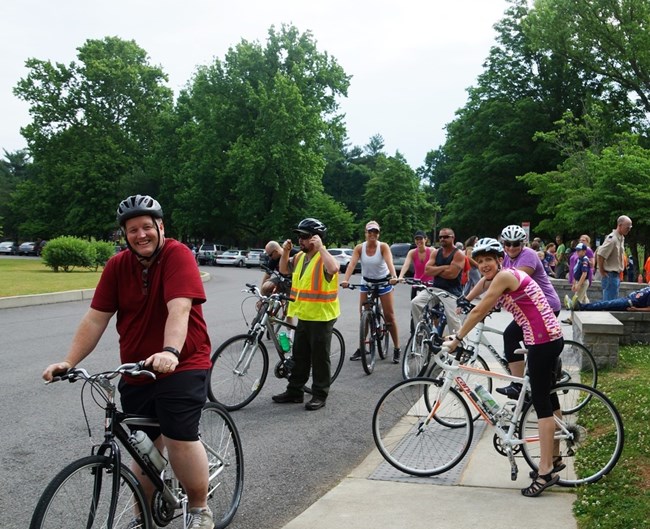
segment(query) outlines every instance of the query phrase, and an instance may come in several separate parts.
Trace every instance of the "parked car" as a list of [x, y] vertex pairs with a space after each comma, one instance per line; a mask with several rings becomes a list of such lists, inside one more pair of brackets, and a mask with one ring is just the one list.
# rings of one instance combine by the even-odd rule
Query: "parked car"
[[230, 249], [217, 256], [215, 260], [216, 265], [221, 266], [234, 266], [243, 267], [245, 264], [245, 258], [249, 251], [234, 249]]
[[15, 242], [9, 241], [0, 242], [0, 254], [9, 255], [14, 255], [18, 254], [19, 246]]
[[216, 257], [226, 251], [226, 247], [223, 245], [212, 243], [205, 243], [200, 246], [197, 255], [197, 261], [199, 265], [213, 265], [216, 263], [214, 261]]
[[[415, 248], [415, 245], [410, 243], [395, 243], [390, 246], [391, 252], [395, 269], [398, 274], [400, 273], [404, 263], [407, 255], [410, 249]], [[407, 275], [412, 275], [412, 265], [411, 270], [407, 271]]]
[[[332, 248], [327, 250], [339, 263], [340, 272], [343, 273], [345, 272], [353, 254], [353, 249], [347, 248]], [[353, 273], [361, 272], [361, 263], [358, 261]]]
[[36, 242], [23, 242], [18, 249], [18, 255], [37, 255], [38, 250]]
[[258, 267], [262, 264], [265, 253], [264, 249], [250, 249], [245, 259], [245, 266], [248, 268], [254, 267]]

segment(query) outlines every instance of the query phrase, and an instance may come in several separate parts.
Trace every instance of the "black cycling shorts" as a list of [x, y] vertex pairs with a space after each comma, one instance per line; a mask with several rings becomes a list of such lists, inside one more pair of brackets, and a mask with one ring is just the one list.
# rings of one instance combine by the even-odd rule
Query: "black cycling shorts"
[[138, 385], [128, 384], [121, 380], [119, 386], [122, 408], [125, 413], [158, 418], [161, 428], [143, 427], [139, 426], [132, 428], [143, 430], [154, 441], [161, 433], [171, 439], [181, 441], [196, 441], [199, 437], [199, 423], [202, 409], [207, 399], [207, 370], [190, 370], [179, 372], [151, 383]]

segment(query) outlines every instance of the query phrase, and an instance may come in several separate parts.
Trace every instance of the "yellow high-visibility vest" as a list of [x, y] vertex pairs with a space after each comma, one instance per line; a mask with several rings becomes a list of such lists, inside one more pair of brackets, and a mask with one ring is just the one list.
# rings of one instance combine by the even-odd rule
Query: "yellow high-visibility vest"
[[296, 300], [290, 303], [290, 315], [306, 321], [329, 321], [340, 316], [340, 306], [338, 298], [338, 272], [334, 274], [330, 281], [326, 281], [324, 268], [320, 253], [316, 253], [302, 273], [306, 253], [302, 252], [297, 256], [296, 264], [292, 276], [291, 298]]

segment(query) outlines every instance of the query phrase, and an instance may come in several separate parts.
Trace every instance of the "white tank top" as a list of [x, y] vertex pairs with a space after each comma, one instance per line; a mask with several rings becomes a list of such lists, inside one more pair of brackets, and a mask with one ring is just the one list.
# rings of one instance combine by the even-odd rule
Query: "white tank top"
[[381, 243], [379, 243], [375, 253], [373, 256], [367, 256], [366, 249], [367, 242], [362, 243], [361, 256], [361, 271], [362, 277], [373, 279], [383, 279], [389, 276], [390, 272], [381, 252]]

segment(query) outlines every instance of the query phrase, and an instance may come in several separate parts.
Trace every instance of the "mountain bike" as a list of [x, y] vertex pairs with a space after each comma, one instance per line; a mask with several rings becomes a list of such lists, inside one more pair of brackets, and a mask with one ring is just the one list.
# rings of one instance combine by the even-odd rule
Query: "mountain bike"
[[[527, 375], [522, 378], [488, 371], [465, 365], [460, 361], [467, 352], [459, 346], [453, 356], [445, 345], [437, 347], [427, 340], [427, 347], [431, 348], [434, 361], [440, 370], [440, 377], [435, 379], [422, 377], [401, 381], [385, 392], [376, 405], [372, 420], [373, 435], [377, 448], [388, 463], [403, 472], [417, 476], [431, 476], [443, 473], [458, 465], [466, 455], [472, 442], [474, 424], [469, 407], [473, 407], [494, 430], [493, 444], [497, 452], [509, 458], [512, 481], [517, 479], [518, 471], [515, 455], [520, 454], [531, 468], [531, 478], [536, 476], [540, 454], [538, 420], [534, 407], [527, 396], [530, 383]], [[597, 481], [613, 469], [619, 459], [624, 445], [624, 427], [616, 407], [601, 391], [589, 386], [571, 382], [554, 385], [551, 390], [559, 399], [561, 416], [555, 415], [555, 431], [554, 464], [560, 477], [559, 485], [576, 486]], [[483, 388], [470, 388], [465, 377], [468, 373], [522, 384], [522, 390], [516, 403], [509, 402], [500, 407]]]
[[381, 289], [391, 285], [387, 279], [375, 280], [364, 278], [365, 284], [356, 284], [348, 283], [347, 288], [352, 290], [364, 286], [368, 287], [367, 298], [363, 305], [360, 317], [359, 348], [363, 369], [369, 376], [374, 370], [377, 354], [382, 359], [386, 358], [389, 345], [389, 334], [383, 313], [379, 293]]
[[[275, 293], [264, 297], [256, 285], [247, 283], [243, 291], [258, 298], [258, 311], [251, 323], [248, 333], [234, 336], [222, 343], [213, 354], [208, 386], [208, 396], [211, 401], [220, 403], [229, 411], [238, 410], [252, 402], [262, 389], [269, 371], [269, 351], [262, 340], [267, 333], [279, 357], [274, 369], [274, 375], [278, 378], [289, 378], [294, 363], [290, 346], [285, 350], [280, 343], [279, 334], [285, 331], [295, 331], [296, 326], [275, 316], [281, 312], [282, 303], [290, 299], [284, 293]], [[345, 344], [342, 334], [334, 327], [332, 334], [330, 353], [331, 372], [330, 381], [334, 382], [342, 369], [345, 353]], [[308, 393], [312, 391], [309, 382], [303, 389]]]
[[[163, 527], [186, 528], [189, 522], [187, 495], [163, 455], [154, 446], [152, 452], [140, 453], [138, 440], [151, 442], [142, 431], [131, 432], [139, 427], [159, 425], [157, 419], [126, 414], [118, 409], [115, 400], [116, 385], [111, 380], [121, 375], [155, 377], [154, 373], [145, 370], [142, 362], [121, 365], [113, 370], [90, 375], [85, 369], [73, 368], [52, 380], [84, 381], [81, 391], [85, 420], [89, 423], [84, 404], [84, 390], [88, 387], [95, 403], [105, 410], [102, 443], [93, 447], [90, 455], [71, 463], [58, 473], [45, 489], [36, 506], [29, 529], [70, 527], [126, 529]], [[215, 527], [224, 528], [231, 522], [239, 506], [243, 490], [244, 464], [240, 437], [234, 422], [226, 410], [214, 403], [206, 403], [201, 413], [200, 426], [200, 440], [207, 452], [209, 480], [208, 505], [213, 512]], [[121, 445], [154, 484], [155, 491], [150, 506], [137, 476], [123, 463]]]

